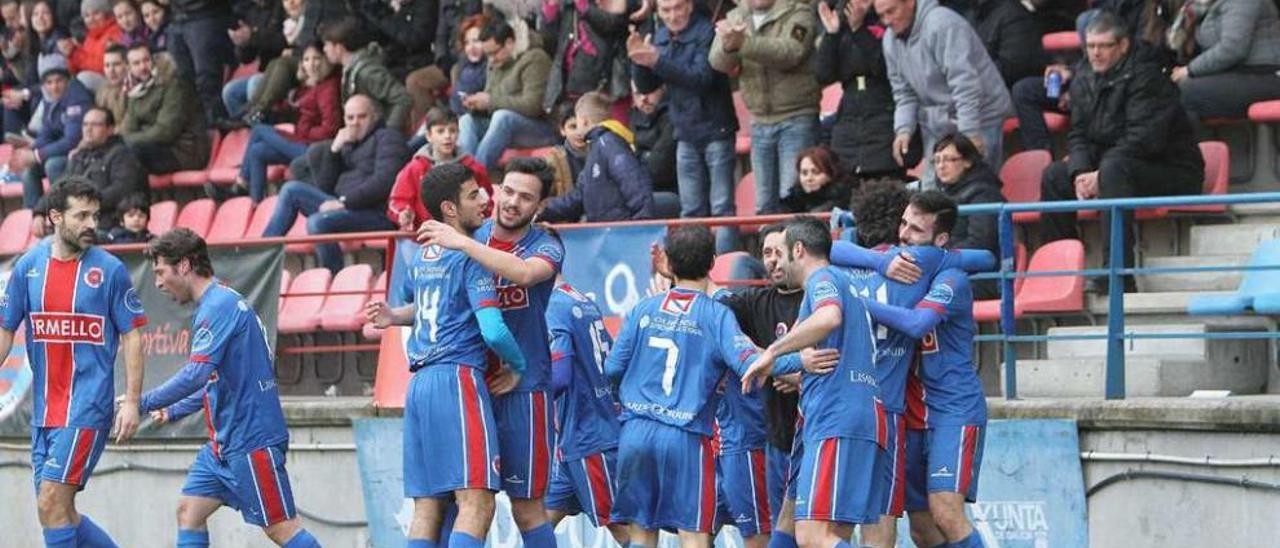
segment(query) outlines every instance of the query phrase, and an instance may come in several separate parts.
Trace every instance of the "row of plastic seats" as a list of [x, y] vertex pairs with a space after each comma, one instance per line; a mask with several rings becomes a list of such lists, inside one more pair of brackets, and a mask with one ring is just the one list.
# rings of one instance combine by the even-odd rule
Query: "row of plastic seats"
[[278, 331], [283, 334], [300, 334], [320, 331], [333, 332], [350, 332], [361, 331], [365, 324], [363, 309], [375, 294], [379, 298], [386, 293], [387, 273], [383, 272], [375, 278], [371, 266], [367, 264], [353, 264], [344, 268], [335, 275], [325, 268], [308, 269], [293, 277], [287, 270], [282, 273], [278, 321]]

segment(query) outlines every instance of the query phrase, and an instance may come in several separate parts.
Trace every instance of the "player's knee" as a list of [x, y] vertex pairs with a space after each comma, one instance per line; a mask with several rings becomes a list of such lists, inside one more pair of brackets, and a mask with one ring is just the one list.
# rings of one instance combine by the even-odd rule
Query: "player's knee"
[[795, 527], [795, 539], [798, 545], [803, 548], [827, 548], [828, 535], [826, 530], [822, 523], [816, 522], [798, 522]]
[[41, 486], [37, 499], [37, 507], [40, 520], [43, 524], [64, 524], [70, 520], [71, 509], [70, 498], [63, 493], [59, 486], [50, 482], [44, 482]]
[[264, 527], [265, 534], [275, 543], [282, 546], [290, 540], [297, 533], [300, 528], [298, 520], [295, 518]]
[[608, 529], [615, 541], [621, 546], [629, 546], [631, 538], [630, 532], [631, 528], [624, 524], [618, 524], [614, 523], [607, 526]]
[[937, 528], [949, 539], [962, 538], [968, 535], [971, 529], [967, 518], [964, 513], [964, 500], [960, 495], [951, 493], [938, 493], [930, 496], [929, 504], [930, 508], [930, 513]]
[[473, 519], [487, 520], [492, 518], [495, 511], [495, 501], [492, 493], [486, 492], [482, 493], [476, 493], [469, 496], [459, 496], [456, 502], [459, 510], [459, 517], [466, 516]]
[[546, 511], [544, 510], [542, 499], [517, 499], [513, 498], [511, 502], [513, 519], [516, 523], [518, 528], [523, 531], [540, 526], [547, 521]]

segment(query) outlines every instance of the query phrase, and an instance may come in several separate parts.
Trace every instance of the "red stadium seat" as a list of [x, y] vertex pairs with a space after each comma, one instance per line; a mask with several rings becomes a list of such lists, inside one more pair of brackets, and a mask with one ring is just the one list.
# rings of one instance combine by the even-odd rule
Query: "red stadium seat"
[[[1059, 276], [1033, 277], [1027, 278], [1020, 291], [1016, 292], [1015, 307], [1017, 316], [1034, 313], [1078, 312], [1084, 310], [1084, 276], [1063, 275]], [[1028, 266], [1028, 272], [1039, 272], [1083, 269], [1085, 265], [1085, 252], [1083, 243], [1079, 240], [1071, 239], [1063, 239], [1044, 244], [1033, 255]]]
[[[1053, 161], [1050, 152], [1042, 150], [1021, 151], [1008, 158], [1000, 169], [1000, 178], [1003, 184], [1002, 193], [1010, 203], [1032, 203], [1041, 201], [1041, 177], [1044, 170]], [[1037, 222], [1040, 216], [1040, 212], [1020, 212], [1014, 214], [1013, 218], [1016, 223], [1030, 223]]]
[[1072, 31], [1062, 31], [1049, 33], [1042, 36], [1042, 41], [1043, 49], [1049, 53], [1079, 53], [1082, 48], [1081, 40], [1078, 32]]
[[212, 157], [208, 171], [208, 180], [216, 184], [228, 185], [234, 182], [239, 174], [239, 169], [245, 155], [250, 135], [250, 128], [243, 128], [228, 133], [222, 140], [221, 144], [215, 150], [216, 154]]
[[[300, 237], [309, 235], [306, 226], [306, 218], [300, 214], [296, 218], [294, 224], [286, 234], [286, 237]], [[307, 254], [314, 252], [314, 243], [293, 243], [286, 246], [286, 253]]]
[[8, 199], [15, 198], [22, 198], [24, 193], [23, 186], [20, 182], [14, 182], [12, 183], [0, 183], [0, 198]]
[[198, 187], [202, 186], [209, 181], [209, 170], [213, 160], [216, 158], [222, 140], [221, 135], [217, 130], [209, 130], [208, 133], [210, 141], [210, 161], [203, 169], [178, 171], [172, 174], [173, 186], [178, 187]]
[[1070, 123], [1070, 118], [1065, 114], [1054, 112], [1045, 112], [1043, 113], [1045, 123], [1050, 132], [1055, 133], [1063, 132], [1069, 129]]
[[843, 87], [838, 83], [825, 87], [822, 91], [820, 106], [820, 113], [823, 115], [834, 115], [838, 110], [843, 94]]
[[276, 202], [278, 198], [275, 194], [264, 198], [254, 209], [253, 215], [245, 232], [245, 237], [250, 238], [261, 238], [269, 222], [275, 207]]
[[750, 257], [749, 253], [741, 251], [736, 251], [718, 255], [715, 259], [713, 266], [708, 276], [716, 283], [720, 283], [731, 279], [730, 275], [733, 265], [739, 260], [746, 257]]
[[11, 256], [25, 252], [32, 240], [31, 228], [33, 216], [31, 209], [19, 209], [8, 213], [0, 224], [0, 256]]
[[740, 91], [732, 93], [736, 116], [739, 126], [736, 136], [735, 151], [737, 155], [745, 155], [749, 154], [751, 146], [751, 124], [752, 116]]
[[148, 175], [148, 184], [151, 190], [162, 190], [170, 188], [173, 186], [173, 178], [172, 174], [154, 174], [152, 175]]
[[302, 272], [291, 282], [288, 293], [304, 293], [316, 295], [296, 296], [289, 295], [285, 297], [277, 323], [279, 332], [285, 334], [309, 333], [317, 331], [320, 325], [320, 314], [325, 301], [323, 293], [327, 291], [332, 277], [330, 271], [324, 268], [314, 268]]
[[505, 167], [510, 160], [520, 157], [545, 158], [552, 151], [553, 147], [541, 147], [539, 148], [509, 148], [502, 154], [498, 162], [499, 167]]
[[203, 238], [208, 235], [213, 219], [217, 204], [211, 199], [206, 198], [190, 202], [183, 207], [173, 226], [187, 228]]
[[[387, 300], [388, 272], [384, 270], [377, 278], [374, 285], [374, 294], [369, 297], [373, 300]], [[371, 324], [367, 323], [362, 326], [362, 334], [366, 340], [376, 341], [381, 340], [382, 330], [376, 328]]]
[[739, 182], [735, 191], [735, 198], [736, 212], [738, 216], [751, 216], [755, 215], [755, 188], [754, 173], [746, 173]]
[[279, 313], [283, 310], [284, 300], [283, 294], [287, 292], [292, 279], [291, 271], [282, 268], [279, 289], [280, 296], [278, 296], [277, 309], [277, 317], [279, 317]]
[[228, 200], [218, 207], [206, 240], [211, 243], [239, 240], [245, 237], [247, 228], [254, 211], [254, 207], [251, 199], [247, 197], [237, 197]]
[[[332, 294], [326, 297], [323, 309], [320, 313], [320, 327], [326, 331], [359, 331], [365, 322], [363, 315], [363, 309], [370, 296], [366, 294]], [[353, 264], [344, 268], [335, 276], [329, 289], [331, 293], [355, 291], [369, 291], [373, 276], [372, 269], [368, 264]]]
[[164, 234], [174, 227], [178, 211], [178, 207], [175, 201], [164, 201], [151, 204], [148, 226], [148, 231], [157, 236]]
[[[1001, 299], [978, 300], [974, 302], [973, 311], [975, 321], [982, 322], [998, 321], [1000, 317], [1000, 309]], [[1015, 272], [1026, 272], [1027, 251], [1025, 245], [1020, 243], [1015, 246]], [[1015, 278], [1014, 287], [1015, 303], [1026, 278]], [[1015, 318], [1019, 316], [1015, 307]]]

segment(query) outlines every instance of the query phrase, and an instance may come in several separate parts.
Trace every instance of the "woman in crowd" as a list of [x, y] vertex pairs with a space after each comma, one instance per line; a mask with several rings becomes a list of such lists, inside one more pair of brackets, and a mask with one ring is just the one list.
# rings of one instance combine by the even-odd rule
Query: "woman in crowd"
[[[932, 159], [940, 189], [955, 200], [959, 205], [1001, 202], [1005, 201], [1002, 191], [1002, 184], [998, 176], [984, 161], [981, 153], [965, 135], [953, 134], [940, 139], [934, 147]], [[960, 249], [984, 249], [999, 257], [999, 241], [996, 215], [960, 215], [951, 233], [948, 247]], [[997, 285], [989, 282], [974, 283], [975, 297], [981, 299], [998, 297]]]
[[139, 43], [150, 43], [151, 30], [143, 22], [142, 15], [137, 5], [131, 0], [116, 0], [112, 9], [113, 13], [122, 33], [120, 44], [127, 48]]
[[1170, 46], [1190, 61], [1172, 68], [1171, 77], [1179, 85], [1182, 103], [1194, 123], [1207, 118], [1244, 118], [1251, 103], [1280, 97], [1280, 20], [1275, 2], [1269, 0], [1211, 0], [1207, 1], [1187, 1], [1169, 33]]
[[143, 0], [140, 5], [143, 21], [148, 30], [149, 42], [153, 52], [166, 51], [166, 35], [168, 22], [166, 5], [161, 3], [157, 0]]
[[851, 184], [840, 171], [838, 161], [834, 154], [825, 146], [817, 146], [802, 151], [798, 157], [796, 168], [798, 179], [790, 195], [783, 199], [783, 205], [790, 213], [805, 213], [830, 212], [833, 207], [848, 208], [851, 194]]

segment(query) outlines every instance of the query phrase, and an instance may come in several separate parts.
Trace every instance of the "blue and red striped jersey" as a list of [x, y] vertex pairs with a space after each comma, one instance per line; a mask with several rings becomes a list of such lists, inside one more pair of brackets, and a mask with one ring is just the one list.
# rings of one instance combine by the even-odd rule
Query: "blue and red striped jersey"
[[10, 278], [0, 297], [0, 312], [4, 328], [14, 332], [25, 319], [27, 355], [33, 371], [34, 414], [31, 421], [34, 427], [55, 428], [65, 427], [110, 429], [114, 412], [114, 372], [119, 336], [146, 324], [142, 303], [123, 263], [113, 255], [96, 247], [85, 250], [77, 259], [63, 261], [52, 257], [52, 239], [44, 239], [15, 262]]
[[620, 428], [618, 400], [613, 388], [604, 374], [604, 363], [613, 341], [603, 323], [602, 315], [594, 301], [567, 284], [560, 284], [551, 296], [547, 317], [553, 360], [570, 359], [572, 371], [569, 383], [557, 403], [559, 436], [558, 447], [562, 461], [576, 460], [617, 446]]
[[493, 274], [460, 251], [449, 250], [433, 244], [424, 246], [409, 260], [407, 274], [401, 292], [404, 302], [416, 304], [413, 330], [406, 347], [411, 372], [432, 365], [462, 365], [485, 370], [487, 348], [474, 312], [482, 308], [499, 306]]
[[971, 287], [966, 273], [957, 269], [947, 269], [938, 274], [925, 298], [916, 307], [928, 308], [943, 316], [943, 320], [920, 340], [918, 356], [908, 391], [908, 421], [910, 427], [971, 425], [985, 423], [987, 419], [986, 401], [973, 359], [973, 343], [976, 327], [972, 312], [973, 300]]

